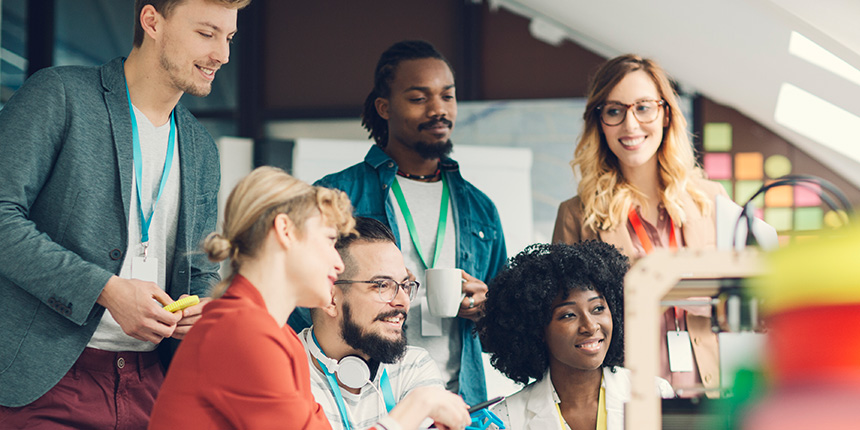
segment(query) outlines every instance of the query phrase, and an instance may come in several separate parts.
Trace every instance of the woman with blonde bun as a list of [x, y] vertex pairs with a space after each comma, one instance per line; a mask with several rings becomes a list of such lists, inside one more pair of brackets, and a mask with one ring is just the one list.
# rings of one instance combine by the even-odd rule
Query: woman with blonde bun
[[[332, 304], [334, 282], [345, 267], [334, 245], [338, 238], [355, 232], [350, 200], [342, 191], [309, 185], [274, 167], [259, 167], [243, 179], [230, 194], [225, 208], [223, 233], [211, 233], [202, 246], [213, 262], [230, 258], [231, 275], [212, 292], [215, 299], [209, 303], [177, 351], [155, 404], [149, 429], [264, 429], [277, 428], [300, 429], [331, 429], [330, 423], [312, 394], [308, 359], [296, 332], [285, 323], [296, 306], [312, 308]], [[468, 423], [467, 405], [458, 397], [439, 388], [447, 397], [423, 401], [426, 408], [440, 430], [463, 429]], [[368, 430], [411, 430], [418, 427], [402, 425], [392, 414], [382, 418]], [[461, 414], [450, 412], [462, 408]]]
[[[677, 95], [663, 69], [652, 60], [629, 54], [611, 59], [600, 68], [590, 84], [583, 129], [571, 165], [579, 178], [578, 195], [560, 204], [553, 234], [553, 243], [576, 243], [590, 238], [613, 244], [634, 261], [657, 248], [712, 248], [716, 245], [714, 202], [717, 194], [728, 195], [720, 184], [705, 179], [703, 170], [698, 166], [684, 116], [679, 107]], [[683, 372], [670, 372], [665, 336], [663, 340], [663, 375], [681, 393], [680, 388], [703, 387], [711, 389], [719, 387], [716, 337], [709, 329], [709, 309], [680, 308], [664, 313], [664, 326], [684, 330], [689, 327], [696, 366]]]
[[212, 233], [202, 246], [212, 261], [230, 260], [231, 274], [212, 292], [215, 299], [205, 306], [202, 316], [182, 342], [173, 360], [151, 415], [150, 428], [256, 428], [330, 429], [321, 407], [315, 402], [310, 389], [309, 368], [305, 353], [295, 332], [284, 324], [295, 306], [317, 307], [329, 304], [334, 283], [344, 264], [333, 246], [339, 236], [352, 232], [354, 224], [350, 202], [343, 192], [307, 185], [276, 168], [260, 167], [238, 183], [227, 201], [222, 233]]

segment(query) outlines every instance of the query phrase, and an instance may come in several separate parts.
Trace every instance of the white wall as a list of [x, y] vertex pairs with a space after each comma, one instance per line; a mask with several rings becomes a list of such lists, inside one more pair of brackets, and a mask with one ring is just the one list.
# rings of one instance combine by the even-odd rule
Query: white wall
[[[532, 211], [531, 178], [532, 154], [529, 148], [514, 148], [456, 145], [452, 157], [458, 161], [463, 177], [484, 192], [496, 204], [501, 219], [509, 255], [513, 255], [532, 242]], [[363, 160], [372, 142], [364, 140], [307, 139], [302, 138], [294, 140], [293, 173], [297, 178], [310, 182], [316, 181], [324, 175], [342, 170]]]
[[[224, 207], [231, 191], [241, 179], [251, 172], [253, 168], [253, 140], [251, 139], [232, 137], [223, 137], [217, 140], [217, 144], [219, 151], [221, 166], [221, 184], [218, 196], [218, 221], [216, 231], [221, 232], [222, 228]], [[220, 272], [222, 279], [226, 278], [229, 264], [221, 264], [221, 268]]]

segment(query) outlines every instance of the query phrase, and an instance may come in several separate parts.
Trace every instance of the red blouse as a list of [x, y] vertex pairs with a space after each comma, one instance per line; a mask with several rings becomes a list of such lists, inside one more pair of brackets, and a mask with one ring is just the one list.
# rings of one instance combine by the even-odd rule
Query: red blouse
[[315, 401], [310, 388], [309, 364], [302, 346], [295, 332], [288, 326], [281, 328], [268, 312], [261, 294], [246, 278], [237, 274], [226, 293], [220, 298], [209, 303], [203, 310], [203, 314], [183, 340], [170, 366], [151, 415], [150, 429], [174, 429], [179, 428], [212, 429], [242, 428], [251, 429], [286, 428], [297, 429], [331, 429], [321, 406]]

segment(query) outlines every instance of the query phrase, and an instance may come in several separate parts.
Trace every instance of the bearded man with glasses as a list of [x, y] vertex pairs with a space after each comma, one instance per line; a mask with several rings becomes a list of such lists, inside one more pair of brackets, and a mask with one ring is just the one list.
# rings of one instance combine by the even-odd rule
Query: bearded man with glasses
[[427, 351], [419, 347], [407, 346], [405, 324], [411, 303], [420, 285], [407, 270], [392, 232], [376, 219], [357, 217], [355, 229], [359, 234], [340, 238], [335, 246], [344, 262], [344, 270], [335, 283], [331, 303], [324, 307], [311, 310], [312, 326], [303, 330], [299, 336], [307, 352], [311, 372], [311, 388], [315, 398], [321, 405], [333, 429], [361, 429], [378, 422], [385, 424], [386, 415], [402, 424], [402, 428], [415, 428], [428, 417], [455, 422], [469, 419], [464, 401], [458, 396], [445, 390], [440, 372]]

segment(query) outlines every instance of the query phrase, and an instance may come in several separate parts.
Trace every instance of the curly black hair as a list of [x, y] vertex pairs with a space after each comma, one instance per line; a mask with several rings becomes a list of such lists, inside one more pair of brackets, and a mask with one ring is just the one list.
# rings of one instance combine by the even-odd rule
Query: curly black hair
[[602, 366], [622, 366], [624, 358], [623, 335], [623, 279], [629, 267], [628, 259], [613, 246], [602, 242], [591, 240], [572, 245], [560, 244], [533, 244], [510, 260], [508, 268], [502, 271], [490, 282], [484, 309], [484, 315], [477, 327], [485, 352], [491, 353], [491, 365], [516, 382], [526, 384], [530, 379], [541, 380], [549, 366], [549, 355], [544, 333], [551, 320], [553, 301], [559, 297], [566, 297], [573, 289], [594, 290], [603, 295], [611, 313], [613, 326], [611, 342]]

